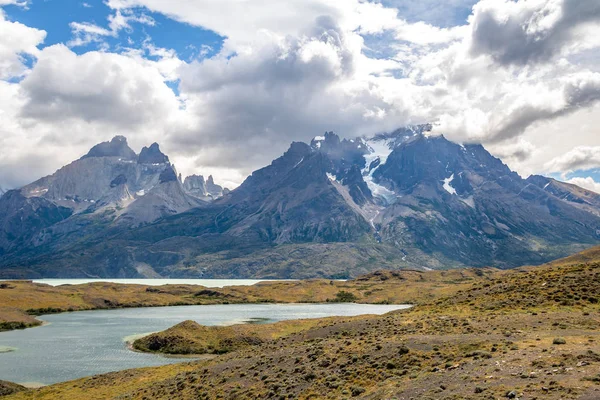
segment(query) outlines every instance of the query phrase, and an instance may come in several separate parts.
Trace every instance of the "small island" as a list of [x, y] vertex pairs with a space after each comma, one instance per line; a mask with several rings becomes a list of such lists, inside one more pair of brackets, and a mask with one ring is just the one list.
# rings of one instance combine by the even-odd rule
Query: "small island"
[[[508, 271], [458, 271], [418, 273], [422, 281], [420, 295], [412, 294], [414, 307], [378, 316], [341, 317], [224, 327], [207, 327], [188, 321], [138, 340], [133, 345], [136, 350], [170, 354], [211, 354], [210, 358], [187, 363], [124, 371], [62, 383], [39, 389], [32, 393], [49, 398], [91, 396], [95, 398], [172, 399], [234, 397], [242, 399], [269, 398], [409, 398], [430, 399], [449, 398], [446, 394], [465, 399], [530, 398], [558, 399], [597, 398], [600, 379], [600, 249], [595, 249], [540, 267], [526, 267]], [[342, 289], [364, 299], [374, 292], [407, 299], [406, 280], [413, 272], [400, 273], [385, 271], [346, 282], [286, 282], [286, 295], [297, 283], [299, 292], [318, 287], [334, 287], [318, 295], [331, 299]], [[273, 284], [240, 290], [254, 293], [263, 292], [261, 298], [276, 298]], [[11, 399], [30, 398], [30, 394], [15, 394]], [[222, 295], [236, 292], [225, 289], [215, 291]], [[447, 272], [455, 281], [440, 279]]]

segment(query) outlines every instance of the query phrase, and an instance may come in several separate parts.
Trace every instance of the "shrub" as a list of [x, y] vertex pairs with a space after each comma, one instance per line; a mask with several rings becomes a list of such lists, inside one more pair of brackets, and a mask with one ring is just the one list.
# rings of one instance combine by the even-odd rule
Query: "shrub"
[[333, 302], [345, 303], [343, 302], [355, 302], [358, 298], [352, 293], [345, 291], [342, 290], [337, 293], [335, 299], [334, 298]]

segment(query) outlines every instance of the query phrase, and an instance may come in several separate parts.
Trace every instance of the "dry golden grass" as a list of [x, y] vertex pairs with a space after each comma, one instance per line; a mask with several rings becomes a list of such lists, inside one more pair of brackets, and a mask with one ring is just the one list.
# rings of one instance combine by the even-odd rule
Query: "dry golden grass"
[[156, 287], [141, 285], [128, 285], [109, 283], [94, 283], [78, 285], [65, 285], [57, 287], [25, 281], [0, 282], [0, 329], [23, 328], [40, 323], [30, 316], [57, 312], [114, 308], [239, 303], [259, 303], [263, 302], [286, 303], [319, 302], [335, 301], [337, 294], [343, 292], [351, 293], [358, 303], [421, 304], [466, 288], [475, 280], [491, 276], [499, 272], [492, 269], [479, 270], [469, 269], [467, 270], [435, 271], [426, 272], [410, 271], [378, 272], [350, 281], [313, 280], [282, 282], [266, 282], [251, 286], [236, 286], [219, 289], [212, 289], [191, 285], [167, 285]]
[[163, 332], [179, 336], [200, 346], [219, 348], [220, 336], [259, 338], [256, 344], [239, 346], [231, 352], [206, 361], [127, 371], [72, 381], [13, 395], [8, 399], [199, 399], [228, 398], [245, 399], [268, 398], [328, 399], [355, 398], [386, 399], [487, 399], [508, 398], [509, 393], [524, 399], [600, 399], [600, 304], [596, 301], [600, 290], [600, 261], [588, 257], [585, 263], [568, 261], [535, 268], [523, 268], [511, 271], [464, 271], [379, 273], [348, 282], [315, 281], [274, 283], [250, 287], [206, 291], [195, 299], [226, 299], [230, 301], [292, 301], [333, 299], [340, 290], [354, 294], [361, 302], [394, 302], [419, 304], [412, 309], [376, 316], [297, 321], [265, 325], [251, 325], [214, 329], [187, 323]]

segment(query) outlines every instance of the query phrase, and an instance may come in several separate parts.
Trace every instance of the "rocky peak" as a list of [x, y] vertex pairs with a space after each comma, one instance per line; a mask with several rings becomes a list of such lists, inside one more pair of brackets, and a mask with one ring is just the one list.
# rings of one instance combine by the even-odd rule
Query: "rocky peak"
[[137, 157], [136, 153], [128, 146], [127, 139], [123, 136], [116, 136], [109, 142], [103, 142], [94, 146], [82, 159], [94, 157], [120, 157], [126, 160], [135, 160]]
[[327, 152], [331, 150], [338, 149], [341, 143], [339, 136], [332, 132], [327, 132], [322, 136], [317, 136], [313, 138], [310, 145], [314, 149], [322, 151]]
[[377, 141], [384, 140], [389, 142], [391, 147], [396, 147], [405, 142], [424, 136], [433, 129], [432, 124], [423, 124], [421, 125], [411, 125], [404, 127], [398, 129], [390, 133], [381, 133], [374, 136], [373, 140]]
[[454, 181], [453, 187], [458, 185], [464, 193], [470, 192], [470, 187], [467, 177], [476, 175], [492, 181], [498, 180], [500, 184], [512, 185], [512, 190], [519, 190], [522, 186], [520, 176], [510, 171], [508, 167], [488, 152], [480, 145], [460, 145], [449, 141], [443, 136], [427, 136], [418, 134], [394, 148], [387, 158], [385, 163], [378, 167], [373, 176], [376, 182], [383, 179], [393, 183], [394, 188], [398, 190], [412, 190], [416, 185], [429, 184], [436, 185], [445, 180], [447, 185]]
[[170, 165], [162, 171], [159, 177], [159, 183], [176, 182], [178, 182], [178, 177], [176, 172], [173, 166]]
[[204, 192], [206, 189], [206, 183], [204, 177], [201, 175], [192, 175], [187, 177], [186, 177], [183, 184], [184, 184], [184, 188], [189, 191], [194, 190], [201, 190]]
[[222, 196], [223, 192], [223, 187], [214, 183], [214, 180], [212, 175], [210, 175], [206, 183], [206, 189], [208, 193], [214, 196], [218, 197]]
[[141, 151], [138, 159], [138, 163], [143, 164], [165, 164], [169, 163], [169, 158], [163, 153], [161, 151], [158, 144], [155, 142], [149, 147], [144, 147]]
[[208, 193], [207, 192], [205, 178], [201, 175], [192, 175], [187, 177], [186, 177], [183, 183], [183, 187], [186, 193], [199, 198], [206, 198]]
[[201, 175], [192, 175], [185, 178], [183, 185], [185, 192], [191, 195], [206, 201], [210, 201], [218, 198], [229, 192], [229, 190], [214, 183], [213, 175], [209, 176], [207, 180]]

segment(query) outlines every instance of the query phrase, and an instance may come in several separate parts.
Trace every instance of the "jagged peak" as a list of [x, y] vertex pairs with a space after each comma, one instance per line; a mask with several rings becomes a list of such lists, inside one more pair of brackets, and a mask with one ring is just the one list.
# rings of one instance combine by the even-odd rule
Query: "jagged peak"
[[120, 157], [127, 160], [135, 160], [137, 157], [136, 153], [128, 146], [126, 137], [119, 135], [117, 135], [110, 141], [100, 143], [92, 147], [88, 153], [80, 159], [99, 157]]
[[310, 146], [314, 149], [320, 149], [323, 147], [328, 147], [337, 146], [340, 142], [340, 137], [332, 131], [328, 132], [324, 132], [326, 133], [322, 136], [316, 136], [311, 140]]
[[141, 151], [138, 159], [138, 163], [143, 164], [169, 164], [169, 158], [161, 151], [158, 143], [154, 142], [148, 147], [143, 147]]
[[205, 179], [203, 175], [198, 175], [195, 174], [187, 176], [184, 180], [184, 183], [189, 182], [191, 185], [191, 183], [200, 182], [203, 184], [205, 183]]

